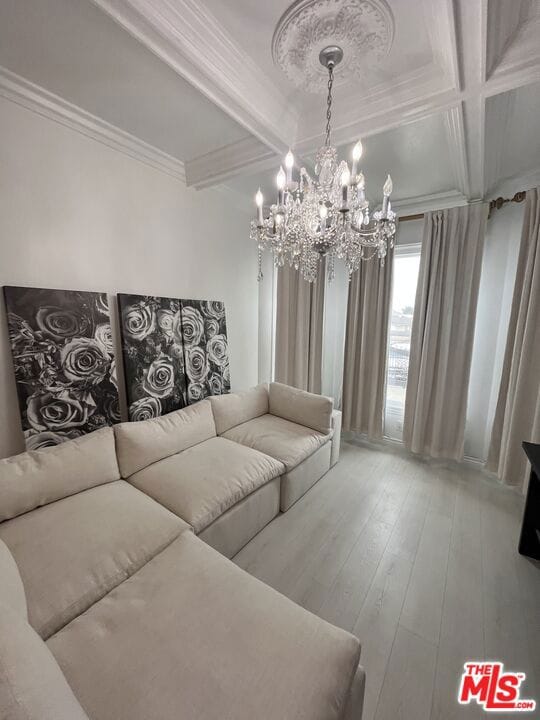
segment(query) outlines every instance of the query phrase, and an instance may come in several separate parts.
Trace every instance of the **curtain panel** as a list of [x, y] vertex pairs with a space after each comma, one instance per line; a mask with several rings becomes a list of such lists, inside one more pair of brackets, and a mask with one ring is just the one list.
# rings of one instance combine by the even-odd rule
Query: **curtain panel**
[[495, 472], [504, 483], [525, 489], [528, 477], [528, 463], [521, 446], [523, 440], [540, 443], [540, 188], [527, 191], [522, 234], [500, 387], [491, 438], [487, 464], [488, 469]]
[[313, 393], [321, 393], [325, 286], [326, 278], [326, 264], [323, 260], [320, 266], [317, 280], [312, 283], [305, 281], [298, 270], [285, 266], [279, 268], [277, 278], [276, 323], [275, 380]]
[[349, 287], [347, 311], [343, 387], [343, 430], [365, 434], [372, 440], [382, 439], [383, 433], [386, 367], [394, 250], [389, 250], [384, 266], [375, 258], [372, 262], [363, 262], [358, 271], [353, 274]]
[[458, 460], [463, 457], [465, 423], [471, 359], [487, 212], [487, 205], [482, 202], [469, 205], [425, 214], [420, 267], [412, 329], [410, 359], [406, 395], [404, 425], [404, 444], [413, 452], [431, 456]]

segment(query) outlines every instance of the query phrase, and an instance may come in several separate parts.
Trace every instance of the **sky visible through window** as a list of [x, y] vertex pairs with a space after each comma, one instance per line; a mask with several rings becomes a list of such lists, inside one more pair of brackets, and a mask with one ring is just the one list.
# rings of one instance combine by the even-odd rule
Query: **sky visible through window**
[[404, 311], [403, 309], [414, 305], [419, 269], [420, 253], [410, 256], [395, 257], [394, 276], [394, 282], [392, 304], [392, 309]]
[[400, 255], [398, 248], [394, 260], [394, 269], [388, 356], [386, 397], [386, 411], [385, 434], [392, 438], [400, 440], [402, 436], [402, 430], [411, 336], [412, 323], [420, 260], [420, 252], [412, 254]]

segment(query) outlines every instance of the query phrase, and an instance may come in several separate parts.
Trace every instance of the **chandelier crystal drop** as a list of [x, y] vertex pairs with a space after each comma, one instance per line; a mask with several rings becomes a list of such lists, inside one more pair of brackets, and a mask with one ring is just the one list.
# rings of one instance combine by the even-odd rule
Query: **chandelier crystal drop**
[[305, 280], [312, 282], [317, 278], [322, 257], [327, 257], [328, 279], [333, 281], [335, 258], [343, 259], [350, 278], [363, 262], [378, 258], [383, 265], [389, 247], [393, 247], [396, 227], [390, 200], [392, 181], [389, 174], [384, 184], [382, 207], [371, 214], [366, 194], [365, 179], [359, 167], [363, 145], [359, 140], [352, 150], [352, 167], [344, 160], [338, 161], [337, 149], [331, 145], [332, 90], [335, 68], [344, 55], [338, 46], [330, 46], [321, 51], [319, 61], [328, 69], [328, 85], [325, 144], [316, 152], [313, 179], [303, 166], [296, 181], [293, 176], [294, 157], [290, 149], [285, 158], [285, 168], [280, 167], [277, 177], [277, 202], [271, 205], [267, 217], [263, 211], [264, 200], [260, 187], [256, 194], [257, 218], [251, 222], [251, 239], [258, 244], [258, 280], [262, 280], [262, 252], [269, 249], [273, 254], [275, 265], [279, 267], [287, 264], [300, 272]]

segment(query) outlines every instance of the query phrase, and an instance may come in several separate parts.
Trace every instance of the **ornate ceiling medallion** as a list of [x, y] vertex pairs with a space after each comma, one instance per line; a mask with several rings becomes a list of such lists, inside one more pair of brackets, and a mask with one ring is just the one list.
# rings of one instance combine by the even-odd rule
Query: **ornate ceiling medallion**
[[344, 84], [363, 74], [368, 67], [372, 67], [388, 54], [392, 45], [394, 30], [393, 14], [385, 0], [298, 0], [281, 17], [273, 36], [272, 51], [274, 61], [284, 72], [293, 84], [309, 92], [319, 93], [326, 90], [327, 73], [318, 60], [320, 51], [330, 45], [337, 45], [344, 50], [344, 60], [339, 72], [339, 84]]

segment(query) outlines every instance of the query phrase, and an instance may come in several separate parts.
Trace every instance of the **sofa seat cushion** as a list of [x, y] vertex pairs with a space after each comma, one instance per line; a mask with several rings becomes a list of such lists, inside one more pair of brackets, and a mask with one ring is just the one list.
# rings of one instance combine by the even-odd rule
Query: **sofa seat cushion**
[[331, 439], [331, 434], [325, 434], [309, 428], [270, 414], [266, 414], [230, 429], [223, 436], [228, 439], [260, 451], [278, 460], [283, 463], [287, 471], [291, 470]]
[[124, 481], [119, 480], [68, 497], [1, 524], [0, 537], [8, 547], [17, 563], [26, 593], [29, 622], [42, 637], [47, 638], [102, 597], [158, 553], [188, 527], [183, 521]]
[[177, 717], [186, 720], [337, 720], [342, 714], [359, 658], [358, 639], [314, 616], [234, 565], [193, 535], [185, 533], [157, 557], [47, 642], [87, 714], [94, 720], [170, 720]]
[[223, 438], [216, 437], [192, 447], [178, 454], [160, 461], [131, 476], [128, 481], [146, 493], [190, 524], [197, 534], [230, 508], [258, 488], [284, 472], [283, 465], [271, 457]]

